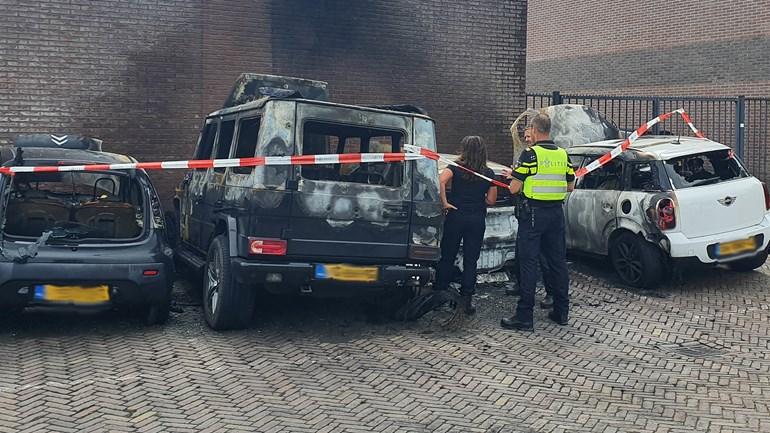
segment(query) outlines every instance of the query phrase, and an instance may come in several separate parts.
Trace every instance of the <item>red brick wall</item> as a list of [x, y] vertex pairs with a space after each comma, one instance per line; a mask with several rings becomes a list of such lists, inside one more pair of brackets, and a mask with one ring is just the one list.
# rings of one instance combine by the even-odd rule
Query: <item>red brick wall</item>
[[596, 0], [592, 1], [530, 0], [528, 22], [527, 90], [531, 92], [561, 91], [568, 93], [633, 94], [727, 96], [770, 96], [770, 0], [746, 0], [726, 2], [690, 0], [672, 2], [667, 0], [629, 1]]
[[[425, 107], [437, 121], [441, 150], [450, 151], [464, 134], [481, 134], [490, 141], [492, 158], [504, 162], [510, 159], [510, 141], [506, 130], [515, 113], [524, 107], [525, 36], [526, 0], [420, 1], [269, 0], [246, 2], [231, 0], [101, 0], [51, 0], [44, 2], [18, 1], [5, 7], [0, 17], [0, 145], [22, 132], [80, 133], [104, 138], [106, 150], [131, 154], [141, 161], [190, 158], [202, 117], [220, 107], [237, 75], [244, 71], [292, 75], [329, 81], [333, 99], [344, 102], [380, 103], [409, 102]], [[181, 173], [152, 174], [164, 198], [170, 198]]]

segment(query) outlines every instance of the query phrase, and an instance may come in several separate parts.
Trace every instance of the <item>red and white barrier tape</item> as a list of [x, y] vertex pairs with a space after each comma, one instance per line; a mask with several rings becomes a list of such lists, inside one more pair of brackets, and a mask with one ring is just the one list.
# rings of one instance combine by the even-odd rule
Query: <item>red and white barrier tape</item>
[[681, 108], [676, 110], [659, 116], [649, 121], [645, 124], [641, 126], [628, 137], [619, 145], [612, 150], [586, 166], [576, 171], [575, 176], [579, 178], [605, 165], [626, 150], [640, 137], [646, 133], [655, 125], [668, 119], [675, 114], [679, 114], [684, 122], [688, 125], [698, 139], [706, 137], [695, 127], [687, 113]]
[[[426, 158], [452, 165], [489, 182], [498, 187], [507, 188], [506, 184], [469, 169], [449, 159], [443, 157], [437, 152], [424, 148], [411, 145], [404, 145], [405, 153], [379, 153], [333, 154], [289, 156], [277, 156], [206, 160], [190, 160], [157, 162], [77, 165], [0, 167], [0, 175], [12, 175], [16, 173], [124, 170], [138, 169], [149, 170], [242, 167], [303, 165], [342, 164], [389, 162], [398, 162]], [[619, 145], [606, 154], [576, 172], [576, 177], [582, 177], [606, 164], [628, 148], [654, 125], [666, 120], [675, 114], [679, 114], [698, 138], [705, 138], [703, 134], [694, 126], [688, 114], [682, 108], [655, 118], [640, 127]]]
[[404, 149], [408, 152], [412, 152], [414, 154], [418, 154], [432, 160], [441, 161], [445, 163], [459, 168], [465, 171], [489, 182], [496, 186], [508, 189], [509, 185], [491, 178], [467, 168], [449, 159], [443, 157], [437, 152], [424, 148], [411, 145], [404, 145]]
[[384, 162], [387, 163], [421, 159], [425, 156], [413, 153], [360, 153], [356, 154], [334, 154], [287, 156], [277, 156], [206, 160], [194, 160], [155, 162], [121, 163], [111, 164], [68, 165], [54, 166], [26, 166], [0, 167], [0, 175], [12, 175], [16, 173], [43, 172], [94, 171], [143, 169], [148, 170], [211, 168], [269, 166], [304, 165], [337, 164], [370, 163]]

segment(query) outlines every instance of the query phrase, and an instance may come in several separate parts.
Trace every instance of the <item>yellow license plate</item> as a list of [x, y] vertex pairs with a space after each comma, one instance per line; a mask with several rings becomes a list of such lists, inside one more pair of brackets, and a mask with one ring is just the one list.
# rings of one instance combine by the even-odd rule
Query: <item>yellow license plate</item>
[[316, 265], [316, 270], [315, 274], [317, 279], [328, 279], [341, 281], [360, 282], [376, 282], [378, 279], [378, 268], [373, 266], [357, 266], [336, 264], [334, 265]]
[[62, 303], [68, 303], [84, 305], [99, 304], [109, 302], [109, 289], [107, 285], [89, 286], [68, 286], [46, 285], [39, 285], [35, 287], [35, 299], [44, 301]]
[[732, 255], [756, 250], [756, 242], [754, 238], [740, 240], [718, 244], [718, 255], [723, 256]]

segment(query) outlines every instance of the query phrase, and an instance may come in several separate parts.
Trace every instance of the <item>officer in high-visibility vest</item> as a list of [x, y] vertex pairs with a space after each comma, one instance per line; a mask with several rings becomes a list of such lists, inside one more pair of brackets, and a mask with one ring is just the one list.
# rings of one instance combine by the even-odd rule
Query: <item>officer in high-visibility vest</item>
[[531, 148], [523, 151], [512, 173], [510, 188], [511, 193], [521, 195], [518, 223], [517, 245], [520, 269], [520, 296], [515, 315], [500, 321], [503, 328], [533, 331], [533, 314], [538, 258], [541, 253], [546, 261], [553, 292], [553, 309], [547, 317], [560, 325], [567, 325], [569, 312], [569, 279], [566, 261], [565, 220], [562, 206], [568, 192], [573, 190], [575, 177], [573, 167], [565, 150], [556, 146], [550, 139], [551, 122], [547, 115], [541, 113], [533, 118], [530, 125], [532, 137], [535, 143]]

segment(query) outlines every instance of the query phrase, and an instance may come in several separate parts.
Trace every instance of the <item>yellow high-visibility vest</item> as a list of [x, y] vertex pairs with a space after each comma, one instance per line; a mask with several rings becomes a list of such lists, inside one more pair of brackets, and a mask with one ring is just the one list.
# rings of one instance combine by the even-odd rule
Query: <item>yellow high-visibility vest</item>
[[553, 149], [547, 149], [539, 145], [534, 145], [531, 149], [535, 152], [537, 160], [537, 166], [535, 174], [527, 177], [524, 182], [522, 192], [526, 198], [542, 201], [563, 201], [566, 197], [568, 183], [566, 175], [574, 172], [569, 161], [568, 155], [565, 150], [561, 148]]

